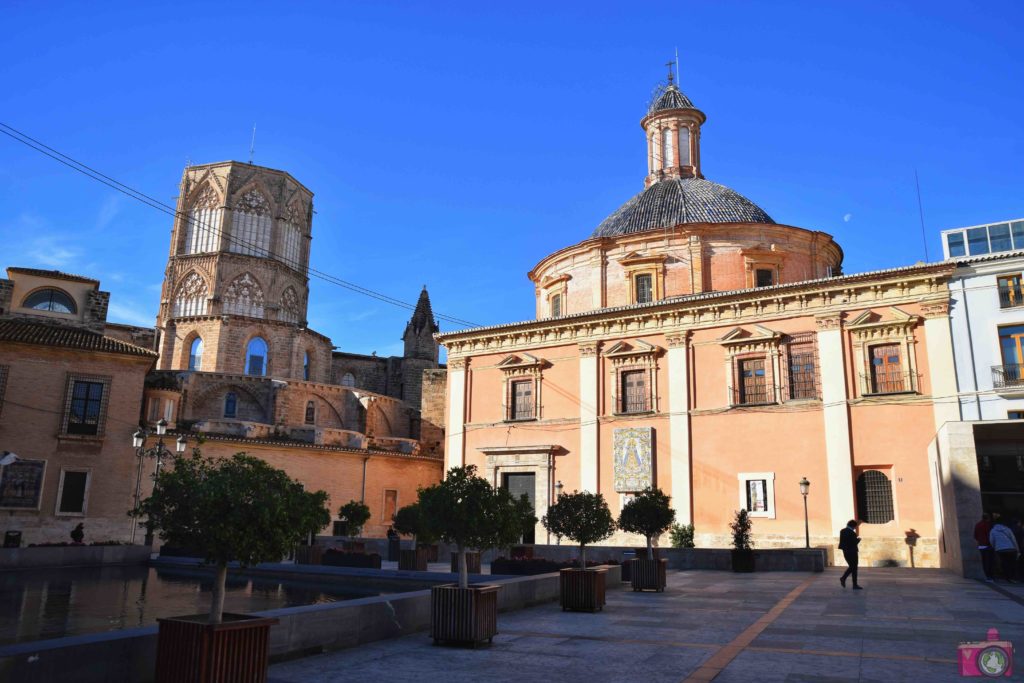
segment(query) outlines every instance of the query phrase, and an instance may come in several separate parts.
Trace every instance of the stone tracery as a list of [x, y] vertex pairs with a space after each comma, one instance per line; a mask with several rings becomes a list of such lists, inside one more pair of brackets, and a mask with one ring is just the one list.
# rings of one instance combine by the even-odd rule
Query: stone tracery
[[179, 317], [203, 315], [207, 312], [208, 296], [208, 288], [205, 280], [197, 272], [193, 271], [187, 275], [179, 286], [174, 301], [173, 316]]
[[229, 285], [225, 292], [223, 299], [223, 313], [232, 314], [261, 318], [264, 314], [264, 293], [259, 284], [251, 274], [247, 272], [234, 279]]

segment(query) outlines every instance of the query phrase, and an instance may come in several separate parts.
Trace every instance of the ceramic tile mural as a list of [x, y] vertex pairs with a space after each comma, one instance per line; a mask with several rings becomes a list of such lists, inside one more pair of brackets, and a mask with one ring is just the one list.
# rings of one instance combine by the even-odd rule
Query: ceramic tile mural
[[619, 492], [638, 492], [654, 485], [653, 476], [653, 446], [654, 428], [616, 428], [613, 432], [614, 491]]

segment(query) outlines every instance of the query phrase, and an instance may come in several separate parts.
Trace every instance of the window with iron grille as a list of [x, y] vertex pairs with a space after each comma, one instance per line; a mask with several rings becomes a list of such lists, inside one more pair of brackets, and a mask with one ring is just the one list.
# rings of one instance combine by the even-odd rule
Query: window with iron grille
[[1005, 276], [1001, 276], [997, 278], [1000, 306], [1002, 308], [1018, 307], [1024, 305], [1024, 297], [1022, 297], [1022, 283], [1020, 274]]
[[511, 392], [510, 419], [516, 420], [531, 419], [535, 417], [534, 392], [534, 383], [532, 379], [530, 380], [516, 380], [511, 383]]
[[641, 370], [622, 371], [621, 376], [620, 413], [637, 413], [646, 412], [651, 409], [646, 378], [646, 371]]
[[653, 282], [651, 274], [640, 274], [635, 277], [635, 287], [636, 303], [646, 303], [653, 301]]
[[813, 343], [802, 343], [789, 345], [789, 360], [788, 364], [789, 376], [789, 398], [793, 400], [818, 398], [816, 364]]
[[884, 524], [894, 519], [894, 508], [891, 481], [884, 473], [878, 470], [866, 470], [858, 476], [856, 484], [858, 517], [861, 521], [870, 524]]
[[305, 424], [315, 424], [315, 403], [312, 401], [308, 401], [306, 405], [305, 412]]
[[73, 386], [69, 413], [67, 419], [67, 434], [95, 435], [99, 433], [100, 420], [103, 402], [104, 384], [100, 382], [75, 380]]
[[761, 404], [768, 403], [768, 388], [766, 379], [765, 358], [755, 358], [739, 360], [738, 370], [740, 383], [739, 404]]

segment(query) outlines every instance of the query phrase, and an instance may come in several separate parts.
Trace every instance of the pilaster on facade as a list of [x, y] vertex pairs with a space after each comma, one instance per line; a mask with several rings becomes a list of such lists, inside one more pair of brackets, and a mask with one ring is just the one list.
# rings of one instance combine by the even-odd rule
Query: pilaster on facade
[[464, 432], [466, 421], [466, 392], [469, 358], [449, 358], [447, 363], [448, 371], [448, 412], [446, 435], [447, 442], [445, 449], [445, 470], [465, 465], [464, 440]]
[[821, 386], [830, 508], [831, 527], [835, 529], [842, 528], [848, 520], [855, 517], [850, 424], [847, 389], [847, 379], [841, 314], [833, 313], [816, 317]]
[[601, 402], [599, 375], [599, 363], [600, 343], [579, 343], [579, 377], [580, 381], [579, 394], [580, 416], [580, 487], [582, 491], [598, 493], [599, 451], [599, 429], [598, 418]]
[[680, 524], [689, 524], [693, 523], [692, 462], [692, 455], [690, 445], [690, 430], [689, 331], [668, 333], [666, 337], [669, 380], [669, 420], [671, 499]]
[[949, 300], [923, 301], [921, 308], [926, 339], [929, 375], [936, 432], [946, 423], [959, 420], [960, 416], [955, 361], [949, 315]]

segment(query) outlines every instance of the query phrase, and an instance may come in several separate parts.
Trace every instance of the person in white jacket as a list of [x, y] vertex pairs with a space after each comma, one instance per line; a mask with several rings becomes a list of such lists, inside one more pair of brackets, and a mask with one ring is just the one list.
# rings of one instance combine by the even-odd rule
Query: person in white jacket
[[999, 557], [1004, 576], [1008, 582], [1015, 583], [1015, 566], [1020, 553], [1020, 549], [1016, 537], [1008, 524], [999, 519], [995, 521], [989, 535], [990, 542], [997, 556]]

